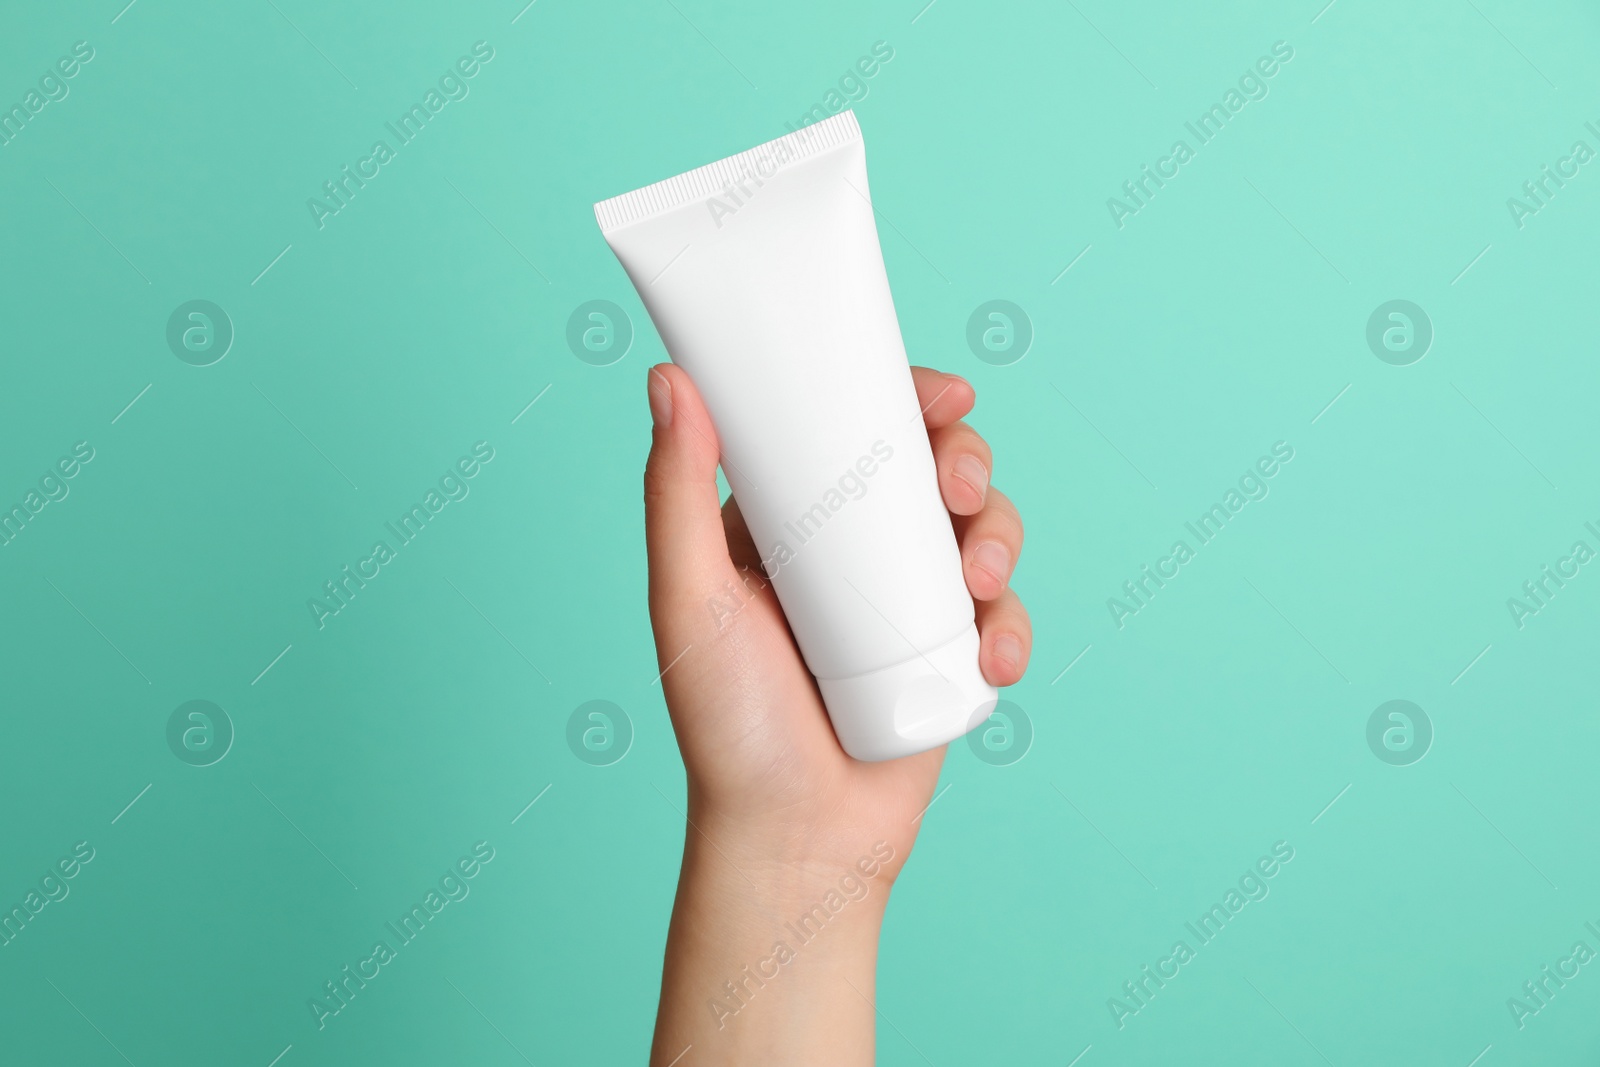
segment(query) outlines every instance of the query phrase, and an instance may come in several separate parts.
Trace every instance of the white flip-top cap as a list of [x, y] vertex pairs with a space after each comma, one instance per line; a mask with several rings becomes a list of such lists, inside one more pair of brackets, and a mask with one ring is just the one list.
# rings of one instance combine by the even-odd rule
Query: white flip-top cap
[[859, 676], [816, 680], [839, 740], [846, 753], [862, 761], [883, 761], [932, 749], [962, 736], [986, 720], [998, 703], [998, 691], [982, 677], [978, 663], [980, 636], [974, 624], [950, 642], [894, 665]]

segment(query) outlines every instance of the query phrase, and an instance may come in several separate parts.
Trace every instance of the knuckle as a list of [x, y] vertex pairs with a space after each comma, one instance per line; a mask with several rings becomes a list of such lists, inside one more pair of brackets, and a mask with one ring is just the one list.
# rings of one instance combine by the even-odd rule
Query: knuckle
[[647, 504], [667, 498], [670, 488], [670, 481], [664, 473], [656, 459], [652, 456], [651, 460], [647, 463], [642, 477], [644, 499]]
[[1024, 537], [1024, 527], [1020, 515], [1015, 508], [996, 502], [987, 505], [984, 512], [986, 527], [995, 534], [1003, 537], [1018, 548]]

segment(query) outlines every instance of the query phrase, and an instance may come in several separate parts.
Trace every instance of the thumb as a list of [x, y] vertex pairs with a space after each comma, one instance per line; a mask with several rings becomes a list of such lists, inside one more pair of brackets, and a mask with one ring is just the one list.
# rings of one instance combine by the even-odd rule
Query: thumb
[[723, 586], [733, 571], [723, 524], [717, 477], [719, 446], [710, 415], [688, 374], [673, 364], [659, 364], [648, 373], [649, 402], [655, 429], [644, 477], [645, 517], [651, 611], [663, 655], [676, 656], [676, 648], [692, 642], [705, 616], [707, 597]]

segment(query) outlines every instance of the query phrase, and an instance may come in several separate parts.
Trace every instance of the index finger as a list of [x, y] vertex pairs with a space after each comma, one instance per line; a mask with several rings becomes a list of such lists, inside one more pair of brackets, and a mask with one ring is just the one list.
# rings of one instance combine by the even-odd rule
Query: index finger
[[975, 402], [975, 391], [969, 382], [957, 375], [944, 373], [930, 368], [913, 366], [911, 371], [924, 421], [930, 431], [956, 422], [972, 410]]

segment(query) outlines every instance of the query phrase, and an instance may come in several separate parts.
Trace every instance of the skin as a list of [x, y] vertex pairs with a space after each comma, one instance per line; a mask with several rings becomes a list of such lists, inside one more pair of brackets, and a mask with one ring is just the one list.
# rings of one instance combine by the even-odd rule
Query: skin
[[[883, 763], [856, 762], [839, 747], [814, 682], [799, 653], [735, 501], [721, 502], [716, 477], [720, 450], [709, 414], [685, 371], [664, 363], [649, 373], [649, 398], [654, 427], [645, 485], [650, 610], [665, 698], [689, 779], [686, 842], [664, 961], [661, 996], [650, 1062], [655, 1067], [706, 1067], [710, 1065], [871, 1064], [874, 1058], [876, 957], [879, 932], [891, 887], [909, 855], [943, 763], [945, 748]], [[1026, 669], [1032, 641], [1030, 618], [1008, 583], [1024, 539], [1021, 521], [1012, 502], [989, 484], [993, 457], [983, 438], [961, 419], [973, 408], [976, 393], [964, 379], [925, 368], [912, 371], [982, 639], [979, 668], [998, 687], [1016, 683]], [[824, 902], [827, 923], [802, 937], [790, 926]], [[773, 954], [780, 940], [794, 953], [786, 962]]]

